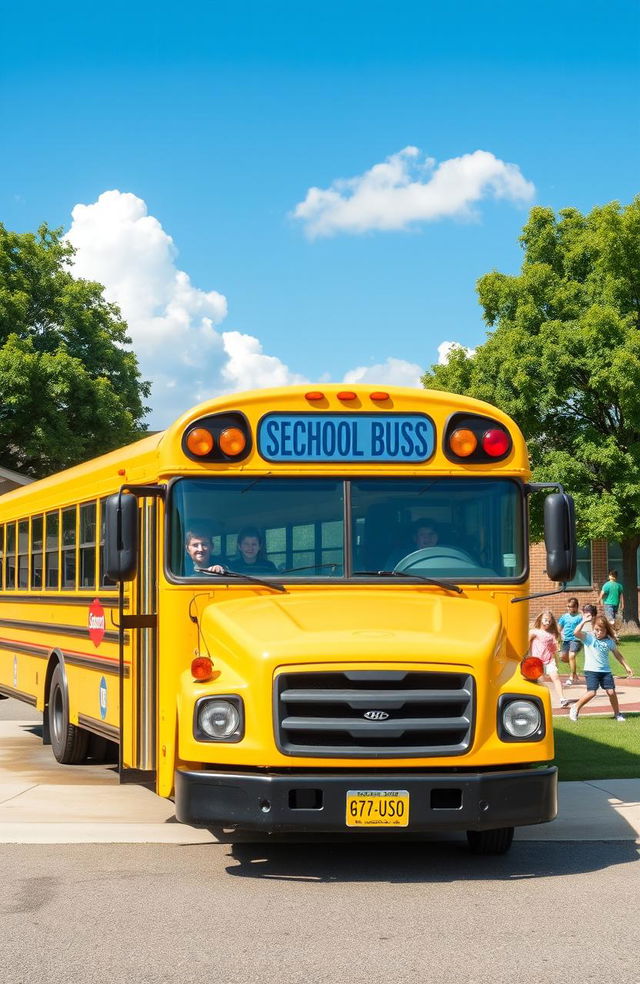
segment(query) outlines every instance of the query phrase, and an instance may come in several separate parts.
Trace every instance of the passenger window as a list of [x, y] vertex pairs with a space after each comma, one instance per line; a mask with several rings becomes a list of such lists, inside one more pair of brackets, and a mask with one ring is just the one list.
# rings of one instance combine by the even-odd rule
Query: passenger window
[[59, 586], [59, 513], [56, 511], [46, 515], [45, 560], [45, 588], [50, 589], [57, 590]]
[[80, 588], [95, 588], [96, 535], [96, 503], [85, 503], [80, 506]]
[[43, 516], [32, 517], [31, 524], [31, 589], [41, 589], [43, 585]]
[[0, 590], [2, 590], [4, 586], [4, 525], [0, 524]]
[[16, 527], [15, 523], [9, 523], [6, 528], [6, 547], [5, 570], [5, 584], [7, 590], [15, 589], [16, 585], [16, 559], [15, 555], [16, 541]]
[[62, 585], [63, 589], [70, 590], [75, 588], [76, 584], [76, 506], [63, 510], [62, 515]]
[[29, 520], [23, 520], [18, 522], [18, 588], [28, 589], [29, 584], [28, 574], [29, 562]]

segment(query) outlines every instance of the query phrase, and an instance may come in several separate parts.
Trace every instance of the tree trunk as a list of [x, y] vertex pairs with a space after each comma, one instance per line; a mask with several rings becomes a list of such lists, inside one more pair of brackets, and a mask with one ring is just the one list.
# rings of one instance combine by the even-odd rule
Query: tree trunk
[[637, 578], [637, 551], [640, 544], [640, 536], [634, 536], [622, 541], [623, 568], [621, 580], [624, 587], [624, 609], [623, 618], [624, 622], [632, 622], [638, 625], [638, 601]]

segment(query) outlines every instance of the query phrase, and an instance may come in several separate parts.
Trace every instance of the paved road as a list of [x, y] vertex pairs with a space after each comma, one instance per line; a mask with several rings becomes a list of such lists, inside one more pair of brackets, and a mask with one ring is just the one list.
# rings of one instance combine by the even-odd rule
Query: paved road
[[460, 845], [328, 846], [130, 845], [0, 846], [3, 891], [0, 896], [1, 984], [186, 984], [263, 982], [267, 984], [433, 982], [440, 984], [580, 984], [613, 980], [619, 984], [637, 984], [640, 974], [640, 924], [635, 910], [640, 884], [636, 845], [629, 843], [550, 844], [517, 843], [509, 857], [494, 859], [471, 858]]

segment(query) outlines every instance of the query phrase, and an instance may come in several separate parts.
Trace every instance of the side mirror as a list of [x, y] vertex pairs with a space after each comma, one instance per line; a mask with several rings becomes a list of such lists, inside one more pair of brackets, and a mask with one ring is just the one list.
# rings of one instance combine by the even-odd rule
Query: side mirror
[[576, 575], [577, 558], [574, 501], [568, 493], [558, 492], [546, 496], [544, 504], [544, 536], [546, 551], [546, 563], [547, 575], [552, 581], [563, 582], [572, 580]]
[[138, 505], [136, 496], [129, 493], [119, 493], [109, 497], [105, 503], [105, 575], [113, 581], [129, 581], [135, 578], [137, 571], [138, 543]]

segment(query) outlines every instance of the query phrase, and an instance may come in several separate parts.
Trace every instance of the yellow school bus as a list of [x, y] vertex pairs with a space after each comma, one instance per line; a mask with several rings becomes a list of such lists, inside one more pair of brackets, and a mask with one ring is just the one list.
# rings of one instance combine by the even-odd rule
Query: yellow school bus
[[[515, 826], [548, 821], [556, 815], [556, 787], [550, 702], [539, 661], [528, 658], [528, 500], [533, 491], [525, 443], [512, 419], [488, 404], [443, 392], [326, 385], [316, 390], [300, 386], [228, 395], [197, 406], [161, 433], [0, 497], [0, 693], [31, 703], [44, 713], [43, 735], [60, 763], [76, 763], [103, 753], [107, 741], [118, 743], [121, 780], [148, 782], [161, 796], [174, 796], [179, 821], [216, 828], [277, 832], [465, 831], [474, 852], [501, 853], [509, 848]], [[572, 502], [558, 487], [544, 500], [548, 574], [558, 582], [571, 578], [575, 562]]]

